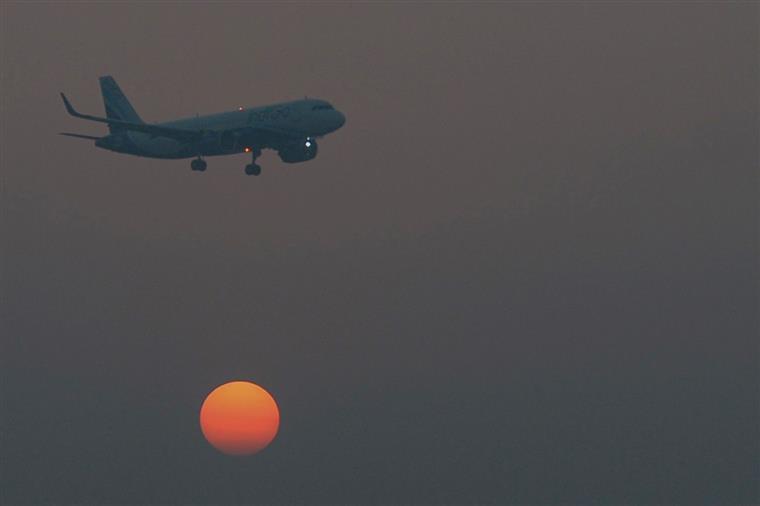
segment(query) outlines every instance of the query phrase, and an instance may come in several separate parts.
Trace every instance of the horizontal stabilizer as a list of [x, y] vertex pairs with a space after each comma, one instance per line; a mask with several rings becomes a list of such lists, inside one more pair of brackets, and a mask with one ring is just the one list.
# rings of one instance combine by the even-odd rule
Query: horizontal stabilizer
[[79, 138], [91, 140], [97, 140], [101, 138], [101, 137], [74, 133], [62, 132], [58, 134], [60, 135]]

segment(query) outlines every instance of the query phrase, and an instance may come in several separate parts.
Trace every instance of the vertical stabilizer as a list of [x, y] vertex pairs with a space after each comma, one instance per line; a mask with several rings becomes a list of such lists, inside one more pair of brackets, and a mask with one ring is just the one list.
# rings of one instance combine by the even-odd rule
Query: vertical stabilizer
[[[102, 94], [107, 118], [136, 123], [143, 123], [143, 122], [119, 87], [115, 80], [110, 76], [104, 76], [99, 78], [101, 90]], [[108, 125], [111, 133], [118, 132], [122, 127], [114, 125]]]

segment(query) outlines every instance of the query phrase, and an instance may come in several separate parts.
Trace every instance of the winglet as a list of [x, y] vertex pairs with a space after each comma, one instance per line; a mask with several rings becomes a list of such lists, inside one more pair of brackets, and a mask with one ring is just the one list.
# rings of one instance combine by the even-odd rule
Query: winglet
[[66, 109], [69, 114], [76, 117], [82, 117], [82, 115], [75, 110], [63, 92], [60, 93]]

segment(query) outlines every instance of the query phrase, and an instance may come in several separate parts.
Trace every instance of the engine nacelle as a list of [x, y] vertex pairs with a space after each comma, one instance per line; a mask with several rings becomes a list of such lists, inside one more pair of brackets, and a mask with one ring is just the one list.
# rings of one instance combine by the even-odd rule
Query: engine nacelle
[[317, 144], [314, 139], [308, 138], [302, 141], [288, 145], [278, 150], [279, 156], [284, 163], [295, 163], [307, 161], [312, 159], [317, 156], [318, 148]]

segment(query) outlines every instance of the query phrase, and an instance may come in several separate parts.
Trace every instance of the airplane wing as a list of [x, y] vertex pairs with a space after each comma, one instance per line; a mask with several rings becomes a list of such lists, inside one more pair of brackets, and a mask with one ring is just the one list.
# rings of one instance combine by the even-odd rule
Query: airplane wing
[[117, 125], [125, 129], [149, 134], [160, 137], [166, 137], [176, 139], [180, 141], [192, 141], [197, 140], [203, 135], [202, 132], [148, 124], [125, 121], [83, 114], [75, 110], [65, 95], [66, 94], [60, 93], [67, 111], [71, 115], [79, 118], [113, 125]]

